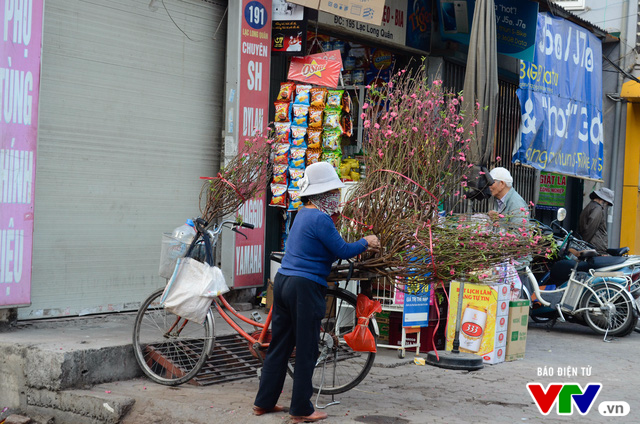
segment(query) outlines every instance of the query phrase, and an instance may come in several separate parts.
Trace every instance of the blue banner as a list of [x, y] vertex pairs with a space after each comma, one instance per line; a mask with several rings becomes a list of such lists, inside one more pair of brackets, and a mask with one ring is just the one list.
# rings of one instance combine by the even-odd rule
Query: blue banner
[[513, 162], [519, 162], [544, 171], [602, 180], [603, 145], [602, 82], [602, 50], [601, 41], [587, 30], [560, 18], [545, 13], [538, 15], [537, 34], [534, 58], [532, 62], [520, 61], [520, 84], [517, 93], [521, 107], [521, 125], [514, 149]]

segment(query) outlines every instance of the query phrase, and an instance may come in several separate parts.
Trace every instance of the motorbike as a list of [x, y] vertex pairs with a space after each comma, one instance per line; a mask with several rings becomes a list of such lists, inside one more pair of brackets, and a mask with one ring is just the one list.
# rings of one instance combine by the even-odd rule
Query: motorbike
[[[561, 207], [556, 218], [549, 227], [541, 226], [543, 231], [552, 231], [560, 247], [557, 259], [548, 264], [548, 271], [538, 279], [529, 267], [525, 268], [526, 276], [523, 280], [522, 297], [533, 301], [529, 316], [536, 322], [566, 321], [589, 326], [594, 332], [605, 336], [626, 336], [638, 327], [638, 306], [632, 292], [640, 296], [640, 269], [635, 265], [640, 265], [640, 257], [616, 256], [599, 256], [594, 249], [584, 249], [584, 242], [576, 238], [558, 224], [566, 217], [566, 211]], [[622, 253], [626, 249], [618, 249], [612, 253]], [[539, 286], [546, 286], [543, 291]], [[579, 256], [573, 256], [570, 252]]]

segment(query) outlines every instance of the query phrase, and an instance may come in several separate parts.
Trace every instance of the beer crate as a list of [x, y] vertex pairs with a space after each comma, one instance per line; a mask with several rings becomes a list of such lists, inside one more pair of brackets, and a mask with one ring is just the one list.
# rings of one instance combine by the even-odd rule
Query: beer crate
[[[461, 315], [461, 329], [459, 337], [461, 351], [476, 354], [482, 357], [484, 363], [491, 364], [499, 363], [505, 361], [510, 292], [511, 288], [510, 284], [479, 284], [465, 283]], [[448, 319], [446, 337], [446, 349], [451, 350], [453, 346], [453, 341], [455, 334], [460, 283], [453, 281], [450, 285], [450, 305], [448, 313]]]

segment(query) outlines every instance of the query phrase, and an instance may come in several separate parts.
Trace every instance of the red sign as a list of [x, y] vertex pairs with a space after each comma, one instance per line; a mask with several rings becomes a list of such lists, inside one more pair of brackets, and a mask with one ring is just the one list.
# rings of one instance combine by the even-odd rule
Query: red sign
[[[239, 109], [239, 150], [243, 145], [245, 140], [251, 140], [263, 133], [266, 128], [270, 101], [269, 96], [271, 41], [271, 22], [272, 0], [242, 0], [242, 9], [240, 60]], [[247, 201], [239, 212], [245, 222], [256, 225], [253, 230], [241, 230], [247, 237], [236, 234], [234, 258], [234, 288], [262, 286], [264, 282], [265, 228], [265, 218], [266, 212], [265, 193], [260, 196]]]
[[302, 57], [294, 57], [292, 59], [287, 79], [301, 82], [336, 88], [338, 84], [340, 72], [342, 68], [342, 63], [339, 50], [337, 54], [330, 55], [333, 51]]

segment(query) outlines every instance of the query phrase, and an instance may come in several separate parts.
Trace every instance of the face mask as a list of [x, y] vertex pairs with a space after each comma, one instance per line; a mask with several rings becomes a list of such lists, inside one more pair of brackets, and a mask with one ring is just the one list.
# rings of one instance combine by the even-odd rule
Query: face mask
[[339, 212], [340, 193], [321, 193], [321, 194], [310, 196], [309, 201], [321, 211], [330, 216], [331, 216]]

